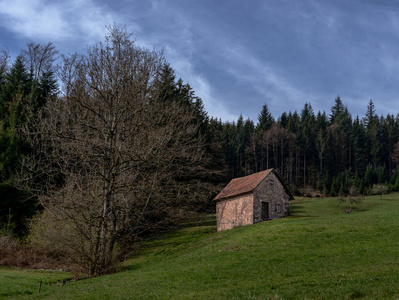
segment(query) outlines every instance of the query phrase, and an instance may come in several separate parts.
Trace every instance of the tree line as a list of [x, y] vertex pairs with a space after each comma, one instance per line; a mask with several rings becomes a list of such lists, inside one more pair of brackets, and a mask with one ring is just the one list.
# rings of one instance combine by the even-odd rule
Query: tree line
[[285, 112], [275, 120], [265, 103], [256, 122], [241, 117], [235, 122], [225, 122], [207, 115], [202, 101], [188, 84], [176, 78], [174, 71], [161, 52], [138, 47], [123, 28], [110, 26], [104, 42], [95, 44], [84, 54], [60, 55], [53, 45], [29, 43], [11, 65], [8, 51], [0, 52], [0, 238], [5, 235], [18, 236], [34, 245], [69, 260], [91, 276], [101, 275], [111, 271], [117, 261], [122, 260], [143, 236], [169, 228], [198, 213], [214, 211], [212, 199], [230, 179], [274, 167], [294, 193], [304, 193], [312, 189], [331, 196], [344, 195], [355, 189], [364, 194], [370, 193], [373, 185], [383, 184], [393, 191], [399, 190], [399, 181], [396, 166], [399, 161], [399, 116], [378, 116], [371, 99], [364, 118], [353, 118], [338, 95], [329, 115], [322, 111], [315, 114], [310, 103], [305, 103], [302, 112]]
[[347, 195], [353, 186], [360, 194], [371, 194], [373, 185], [384, 185], [392, 191], [399, 191], [399, 182], [397, 168], [399, 161], [399, 115], [378, 116], [372, 99], [365, 109], [365, 116], [353, 118], [348, 109], [338, 95], [329, 114], [325, 112], [314, 112], [310, 103], [306, 103], [300, 113], [296, 111], [283, 113], [276, 120], [270, 113], [267, 104], [263, 105], [256, 124], [252, 120], [241, 117], [235, 122], [223, 122], [212, 117], [209, 122], [209, 134], [222, 145], [219, 153], [228, 167], [230, 178], [246, 175], [266, 169], [275, 168], [286, 182], [295, 194], [302, 194], [312, 189], [317, 189], [320, 193], [331, 196]]

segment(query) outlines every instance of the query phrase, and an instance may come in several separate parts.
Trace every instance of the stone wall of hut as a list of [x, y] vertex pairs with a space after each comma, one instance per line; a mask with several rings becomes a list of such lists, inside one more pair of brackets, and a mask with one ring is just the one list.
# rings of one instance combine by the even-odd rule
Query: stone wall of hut
[[230, 199], [227, 199], [223, 201], [217, 202], [216, 206], [217, 224], [217, 231], [221, 231], [231, 229], [238, 226], [242, 226], [246, 225], [253, 224], [253, 195], [248, 193], [247, 195], [235, 197]]

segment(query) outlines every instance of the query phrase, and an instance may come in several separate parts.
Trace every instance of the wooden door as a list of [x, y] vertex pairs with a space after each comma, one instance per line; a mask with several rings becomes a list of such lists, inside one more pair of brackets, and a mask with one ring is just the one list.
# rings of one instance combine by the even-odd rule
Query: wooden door
[[262, 204], [261, 219], [264, 220], [268, 220], [269, 218], [269, 203], [267, 202], [261, 202]]

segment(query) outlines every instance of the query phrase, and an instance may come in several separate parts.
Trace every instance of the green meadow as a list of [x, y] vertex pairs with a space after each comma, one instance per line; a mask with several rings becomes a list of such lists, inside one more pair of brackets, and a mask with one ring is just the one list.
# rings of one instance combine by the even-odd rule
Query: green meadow
[[286, 218], [264, 222], [219, 233], [215, 232], [215, 216], [208, 216], [198, 222], [185, 224], [178, 230], [152, 238], [144, 242], [141, 249], [132, 255], [123, 265], [120, 273], [77, 281], [70, 280], [72, 274], [60, 272], [0, 269], [0, 298], [19, 299], [354, 299], [399, 299], [399, 194], [381, 196], [365, 197], [350, 214], [344, 212], [347, 207], [343, 204], [339, 206], [336, 198], [300, 199], [291, 202], [293, 216]]

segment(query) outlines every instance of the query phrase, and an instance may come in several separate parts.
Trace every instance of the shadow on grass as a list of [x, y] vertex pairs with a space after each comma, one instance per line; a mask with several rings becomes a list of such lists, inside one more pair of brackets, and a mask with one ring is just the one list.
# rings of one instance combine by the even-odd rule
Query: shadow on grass
[[166, 231], [155, 232], [152, 234], [142, 238], [142, 239], [137, 245], [137, 249], [131, 252], [127, 257], [127, 260], [122, 265], [122, 270], [134, 270], [139, 269], [143, 262], [140, 259], [140, 257], [151, 256], [155, 256], [168, 254], [172, 255], [188, 246], [192, 241], [200, 239], [204, 236], [216, 232], [216, 215], [202, 215], [184, 222]]
[[193, 219], [183, 223], [179, 225], [179, 228], [200, 227], [209, 226], [216, 226], [216, 215], [214, 214], [212, 215], [208, 215]]
[[305, 212], [304, 207], [305, 206], [295, 205], [290, 205], [290, 216], [299, 216], [297, 215]]
[[292, 218], [305, 218], [316, 217], [318, 216], [309, 214], [305, 207], [297, 204], [293, 204], [295, 205], [290, 205], [290, 212], [289, 217]]

